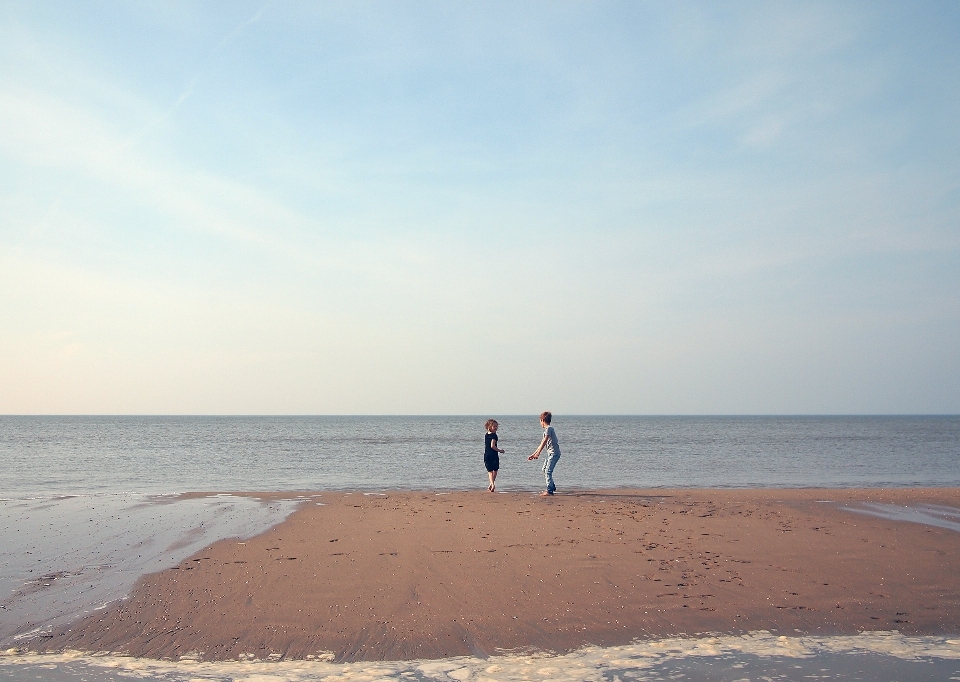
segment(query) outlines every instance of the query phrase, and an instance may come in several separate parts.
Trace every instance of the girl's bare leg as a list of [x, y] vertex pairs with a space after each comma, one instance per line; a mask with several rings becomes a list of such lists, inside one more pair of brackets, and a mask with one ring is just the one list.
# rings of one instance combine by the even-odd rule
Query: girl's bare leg
[[497, 471], [488, 472], [489, 480], [490, 478], [490, 483], [488, 487], [488, 491], [493, 492], [495, 491], [495, 482], [497, 475]]

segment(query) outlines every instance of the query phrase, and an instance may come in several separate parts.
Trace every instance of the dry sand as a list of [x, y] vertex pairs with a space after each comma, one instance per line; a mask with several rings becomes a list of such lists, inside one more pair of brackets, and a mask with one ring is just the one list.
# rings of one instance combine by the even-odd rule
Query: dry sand
[[782, 634], [836, 634], [895, 629], [904, 633], [955, 634], [960, 631], [960, 533], [952, 530], [866, 516], [842, 509], [866, 501], [902, 504], [928, 503], [960, 507], [960, 489], [891, 490], [717, 490], [576, 492], [542, 499], [521, 493], [395, 493], [384, 495], [323, 493], [265, 534], [246, 541], [222, 540], [174, 568], [142, 578], [128, 599], [30, 644], [29, 649], [107, 651], [157, 658], [199, 653], [206, 660], [236, 659], [241, 656], [303, 658], [331, 651], [338, 660], [419, 659], [472, 654], [481, 656], [505, 649], [571, 650], [587, 644], [610, 645], [669, 635], [767, 630]]

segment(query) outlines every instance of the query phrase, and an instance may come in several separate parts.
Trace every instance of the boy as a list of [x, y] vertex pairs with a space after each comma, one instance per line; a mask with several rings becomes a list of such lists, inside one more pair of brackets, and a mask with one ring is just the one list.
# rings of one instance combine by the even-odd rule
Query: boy
[[553, 477], [553, 471], [561, 455], [559, 446], [554, 428], [550, 426], [552, 419], [552, 412], [544, 411], [540, 416], [540, 423], [544, 430], [543, 437], [539, 446], [533, 454], [527, 460], [538, 459], [542, 451], [546, 448], [547, 456], [542, 468], [546, 482], [546, 489], [540, 493], [541, 496], [554, 495], [556, 487]]

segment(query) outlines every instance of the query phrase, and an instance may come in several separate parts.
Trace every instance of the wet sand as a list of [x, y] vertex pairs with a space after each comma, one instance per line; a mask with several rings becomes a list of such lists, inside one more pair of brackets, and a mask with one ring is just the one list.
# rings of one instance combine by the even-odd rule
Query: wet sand
[[866, 503], [960, 507], [960, 489], [806, 490], [680, 490], [575, 492], [542, 499], [525, 493], [393, 493], [385, 495], [323, 493], [266, 533], [245, 541], [221, 540], [172, 569], [141, 578], [128, 599], [26, 645], [35, 652], [74, 649], [176, 659], [188, 655], [208, 660], [333, 657], [337, 660], [404, 660], [534, 649], [564, 652], [589, 644], [608, 646], [665, 636], [768, 631], [781, 634], [848, 634], [885, 629], [914, 634], [958, 634], [960, 625], [960, 533], [953, 529], [874, 517], [849, 511]]
[[140, 577], [178, 564], [221, 538], [252, 537], [279, 523], [298, 507], [297, 499], [260, 500], [252, 496], [213, 495], [157, 496], [129, 493], [0, 501], [0, 651], [15, 645], [25, 634], [67, 625], [79, 617], [127, 595]]

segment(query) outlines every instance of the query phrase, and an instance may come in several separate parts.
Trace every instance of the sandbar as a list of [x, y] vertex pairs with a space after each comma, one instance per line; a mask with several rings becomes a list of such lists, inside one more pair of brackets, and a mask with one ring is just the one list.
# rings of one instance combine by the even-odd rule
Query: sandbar
[[22, 645], [29, 651], [107, 651], [155, 659], [260, 660], [331, 658], [338, 661], [431, 659], [462, 655], [486, 656], [507, 651], [571, 651], [586, 645], [611, 646], [677, 635], [736, 634], [763, 630], [778, 634], [840, 634], [892, 630], [908, 634], [960, 634], [960, 533], [951, 528], [854, 513], [868, 504], [960, 508], [960, 488], [933, 489], [619, 490], [578, 491], [542, 498], [526, 493], [451, 492], [317, 493], [284, 521], [255, 538], [220, 540], [175, 567], [141, 578], [127, 599]]

